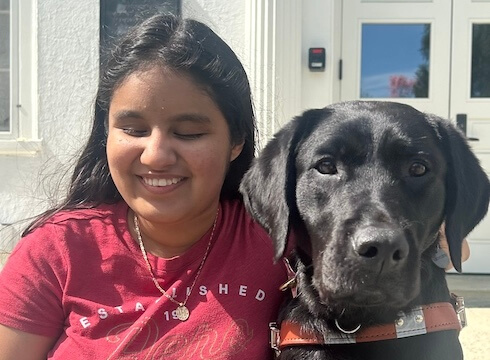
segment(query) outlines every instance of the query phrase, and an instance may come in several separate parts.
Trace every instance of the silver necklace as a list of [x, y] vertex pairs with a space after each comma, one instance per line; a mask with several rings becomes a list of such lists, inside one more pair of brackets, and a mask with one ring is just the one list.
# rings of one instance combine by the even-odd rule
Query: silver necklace
[[143, 243], [142, 236], [140, 231], [138, 219], [136, 213], [134, 215], [134, 224], [140, 248], [147, 267], [151, 276], [153, 282], [158, 290], [167, 298], [178, 306], [176, 310], [176, 315], [179, 320], [185, 321], [189, 318], [190, 314], [189, 309], [185, 306], [192, 292], [195, 285], [200, 274], [209, 252], [213, 238], [219, 212], [219, 208], [218, 208], [209, 241], [205, 252], [202, 260], [199, 266], [195, 276], [192, 284], [189, 290], [184, 301], [180, 302], [176, 301], [172, 296], [168, 295], [166, 291], [161, 287], [155, 277], [148, 259], [147, 253]]

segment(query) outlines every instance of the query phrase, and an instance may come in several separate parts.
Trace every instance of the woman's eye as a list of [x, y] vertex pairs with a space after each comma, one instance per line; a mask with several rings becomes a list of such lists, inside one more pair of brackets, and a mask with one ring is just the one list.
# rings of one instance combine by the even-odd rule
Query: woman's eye
[[175, 133], [175, 135], [179, 138], [186, 140], [190, 140], [197, 139], [203, 136], [205, 134], [203, 133]]
[[332, 159], [323, 159], [319, 162], [318, 162], [316, 166], [315, 165], [316, 170], [322, 174], [329, 175], [334, 175], [338, 173], [335, 161]]
[[420, 177], [426, 174], [428, 170], [426, 166], [422, 163], [418, 162], [415, 162], [411, 164], [409, 168], [409, 175], [413, 177]]
[[148, 133], [146, 132], [148, 131], [139, 129], [131, 128], [122, 128], [123, 132], [131, 136], [140, 137], [144, 136]]

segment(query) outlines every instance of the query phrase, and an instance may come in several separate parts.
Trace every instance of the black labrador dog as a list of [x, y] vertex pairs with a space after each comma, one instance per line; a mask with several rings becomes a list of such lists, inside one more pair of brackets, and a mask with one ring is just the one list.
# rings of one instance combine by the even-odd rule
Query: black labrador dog
[[250, 213], [269, 233], [274, 241], [277, 259], [282, 257], [293, 241], [297, 262], [297, 288], [299, 295], [290, 301], [281, 312], [278, 323], [287, 330], [281, 329], [282, 340], [292, 340], [282, 346], [280, 359], [343, 359], [449, 360], [464, 358], [458, 338], [459, 324], [445, 277], [445, 271], [436, 257], [442, 252], [438, 248], [439, 229], [444, 222], [452, 262], [457, 270], [461, 271], [461, 246], [463, 238], [486, 216], [489, 200], [489, 181], [461, 132], [449, 122], [438, 117], [420, 112], [409, 106], [391, 102], [372, 102], [354, 101], [307, 111], [287, 124], [267, 145], [244, 177], [241, 188], [245, 203]]

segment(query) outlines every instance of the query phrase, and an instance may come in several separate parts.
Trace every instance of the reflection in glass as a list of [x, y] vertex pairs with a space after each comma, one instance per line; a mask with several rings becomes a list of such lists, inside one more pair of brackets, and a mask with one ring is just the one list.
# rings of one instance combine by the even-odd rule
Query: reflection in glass
[[123, 34], [126, 33], [129, 28], [156, 13], [165, 13], [180, 14], [180, 2], [177, 0], [100, 0], [101, 20], [101, 49], [110, 47], [113, 42]]
[[10, 8], [10, 1], [8, 0], [0, 0], [0, 11], [8, 11]]
[[9, 51], [10, 43], [9, 35], [10, 33], [9, 29], [10, 23], [10, 19], [8, 13], [0, 13], [0, 69], [9, 68], [9, 63], [10, 49]]
[[361, 76], [361, 98], [427, 98], [429, 87], [430, 36], [430, 24], [362, 24], [362, 33]]
[[0, 0], [0, 132], [10, 130], [10, 121], [9, 117], [10, 107], [10, 73], [9, 69], [10, 65], [10, 19], [9, 12], [10, 4], [8, 0]]
[[10, 85], [9, 80], [9, 72], [5, 71], [0, 71], [0, 131], [10, 131], [9, 108], [10, 98], [9, 89]]
[[471, 97], [473, 98], [490, 97], [490, 24], [473, 24], [472, 47], [472, 58], [471, 81]]

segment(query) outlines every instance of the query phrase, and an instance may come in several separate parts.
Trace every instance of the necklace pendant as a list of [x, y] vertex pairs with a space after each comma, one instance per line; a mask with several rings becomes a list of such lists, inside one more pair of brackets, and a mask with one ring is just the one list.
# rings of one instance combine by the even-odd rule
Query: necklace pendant
[[184, 304], [180, 304], [177, 308], [176, 310], [176, 314], [177, 318], [181, 321], [185, 321], [189, 318], [190, 314], [188, 309], [187, 308]]

